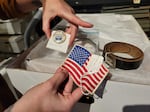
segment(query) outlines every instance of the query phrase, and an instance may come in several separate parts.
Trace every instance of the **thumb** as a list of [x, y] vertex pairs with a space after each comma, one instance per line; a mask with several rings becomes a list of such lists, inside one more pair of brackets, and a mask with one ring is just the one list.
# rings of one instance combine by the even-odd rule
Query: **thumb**
[[51, 79], [52, 83], [53, 82], [55, 90], [56, 89], [57, 90], [62, 83], [68, 76], [68, 72], [61, 68], [57, 69], [56, 73], [54, 75]]

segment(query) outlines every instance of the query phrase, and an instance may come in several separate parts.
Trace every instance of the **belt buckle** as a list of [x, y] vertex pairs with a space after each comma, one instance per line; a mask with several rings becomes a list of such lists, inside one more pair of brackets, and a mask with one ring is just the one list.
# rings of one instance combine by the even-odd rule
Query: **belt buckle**
[[105, 55], [105, 62], [108, 66], [112, 68], [116, 68], [116, 60], [111, 58], [111, 57], [108, 56], [108, 54], [112, 54], [112, 52], [106, 52]]

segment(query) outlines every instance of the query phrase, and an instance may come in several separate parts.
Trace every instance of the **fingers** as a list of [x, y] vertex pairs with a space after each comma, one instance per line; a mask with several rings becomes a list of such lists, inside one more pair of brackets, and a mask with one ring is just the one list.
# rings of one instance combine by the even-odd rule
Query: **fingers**
[[61, 16], [64, 18], [69, 22], [78, 26], [80, 26], [88, 28], [94, 27], [92, 26], [94, 25], [81, 19], [79, 17], [72, 13], [66, 13]]
[[53, 89], [57, 91], [59, 87], [62, 83], [68, 76], [68, 72], [61, 68], [57, 69], [56, 73], [54, 75], [51, 79], [51, 82], [53, 82]]
[[71, 77], [69, 77], [69, 79], [66, 85], [65, 86], [64, 90], [63, 91], [63, 95], [70, 95], [71, 91], [72, 93], [73, 81]]
[[[84, 21], [73, 15], [72, 14], [73, 18], [71, 19], [72, 18], [67, 18], [69, 22], [70, 20], [71, 25], [66, 31], [67, 33], [68, 31], [71, 36], [70, 43], [70, 45], [71, 45], [75, 38], [77, 32], [78, 26], [87, 27], [87, 28], [91, 28], [93, 25], [89, 23]], [[47, 38], [49, 38], [51, 34], [50, 24], [51, 20], [55, 17], [49, 17], [51, 16], [47, 17], [43, 17], [43, 30], [45, 33]]]
[[73, 104], [77, 102], [83, 95], [81, 91], [81, 88], [76, 88], [72, 93], [72, 102]]
[[45, 33], [47, 38], [49, 38], [51, 34], [51, 32], [50, 28], [51, 30], [50, 25], [51, 21], [56, 17], [56, 15], [54, 11], [50, 10], [49, 9], [49, 13], [48, 11], [44, 11], [43, 13], [42, 22], [43, 26], [42, 24], [42, 28]]
[[69, 24], [71, 25], [65, 29], [67, 30], [65, 32], [71, 35], [70, 39], [69, 46], [72, 45], [73, 42], [76, 36], [77, 30], [78, 30], [78, 26], [73, 24]]
[[[55, 3], [55, 1], [51, 1], [52, 3], [54, 2], [54, 4], [50, 6], [48, 5], [51, 3], [45, 3], [44, 7], [43, 16], [43, 30], [48, 38], [49, 38], [51, 33], [50, 30], [50, 24], [51, 20], [55, 18], [57, 16], [58, 16], [67, 20], [70, 23], [75, 25], [73, 26], [80, 26], [90, 28], [93, 26], [92, 24], [85, 21], [81, 19], [77, 16], [76, 16], [74, 11], [66, 2], [62, 1], [57, 1], [57, 3]], [[72, 32], [74, 32], [73, 30]], [[72, 35], [74, 35], [73, 33]], [[72, 40], [71, 41], [72, 43]]]
[[43, 28], [42, 28], [45, 33], [47, 38], [49, 38], [51, 34], [50, 25], [50, 21], [46, 21], [45, 19], [45, 22], [43, 18]]

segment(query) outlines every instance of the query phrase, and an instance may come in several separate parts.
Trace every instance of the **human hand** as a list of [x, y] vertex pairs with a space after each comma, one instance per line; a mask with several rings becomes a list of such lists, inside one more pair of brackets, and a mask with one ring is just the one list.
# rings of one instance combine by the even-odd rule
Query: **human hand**
[[[11, 112], [70, 112], [75, 103], [82, 97], [82, 93], [80, 88], [76, 88], [73, 92], [72, 90], [73, 82], [71, 78], [69, 78], [65, 84], [64, 83], [68, 77], [68, 73], [64, 70], [65, 69], [59, 68], [53, 76], [48, 80], [36, 86], [31, 89], [19, 100], [15, 103], [13, 107]], [[63, 88], [60, 88], [60, 85], [61, 87], [63, 83], [64, 84]]]
[[67, 28], [66, 32], [70, 34], [71, 34], [71, 38], [70, 42], [71, 44], [74, 39], [79, 25], [80, 26], [89, 28], [93, 26], [93, 25], [80, 19], [80, 18], [76, 16], [74, 10], [63, 0], [43, 0], [43, 30], [48, 38], [49, 38], [51, 33], [50, 28], [50, 24], [51, 20], [55, 18], [57, 16], [58, 16], [66, 20], [70, 23], [70, 27], [68, 28]]

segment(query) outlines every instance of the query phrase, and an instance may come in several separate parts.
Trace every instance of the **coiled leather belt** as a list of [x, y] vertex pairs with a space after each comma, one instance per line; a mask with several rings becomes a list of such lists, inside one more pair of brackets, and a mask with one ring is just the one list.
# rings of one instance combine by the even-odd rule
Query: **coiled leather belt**
[[110, 66], [114, 68], [118, 68], [122, 69], [127, 70], [135, 69], [139, 67], [143, 60], [144, 54], [142, 50], [141, 50], [137, 47], [133, 45], [127, 43], [121, 42], [111, 42], [107, 44], [104, 47], [103, 54], [105, 62]]

